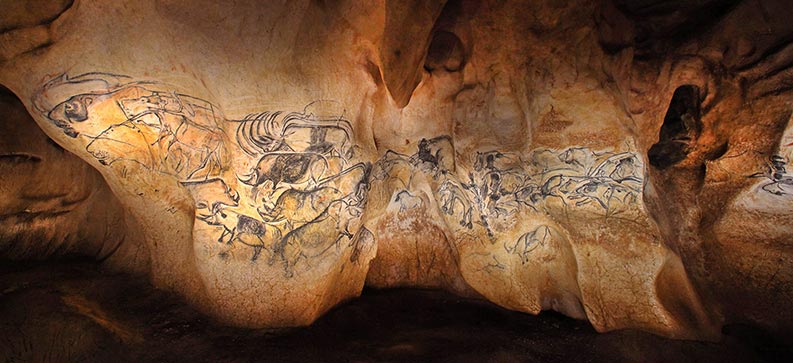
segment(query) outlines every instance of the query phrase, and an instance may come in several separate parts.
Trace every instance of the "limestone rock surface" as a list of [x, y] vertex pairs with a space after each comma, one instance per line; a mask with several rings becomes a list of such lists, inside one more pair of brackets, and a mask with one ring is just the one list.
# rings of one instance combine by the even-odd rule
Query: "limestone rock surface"
[[[54, 147], [16, 106], [8, 106], [2, 121], [2, 221], [10, 233], [0, 234], [5, 256], [39, 257], [70, 252], [106, 259], [108, 266], [147, 273], [156, 286], [175, 292], [206, 313], [228, 324], [250, 327], [306, 326], [337, 303], [357, 296], [364, 286], [437, 288], [486, 299], [509, 309], [531, 313], [551, 309], [589, 321], [599, 332], [632, 327], [675, 338], [717, 339], [723, 323], [748, 322], [783, 334], [793, 331], [793, 201], [791, 99], [793, 79], [792, 7], [785, 1], [523, 1], [515, 0], [234, 2], [164, 0], [151, 2], [80, 0], [44, 6], [22, 1], [0, 17], [0, 83], [16, 95]], [[80, 204], [58, 219], [25, 219], [32, 199], [44, 213], [61, 213], [52, 203]], [[30, 197], [39, 190], [64, 190], [56, 196]]]

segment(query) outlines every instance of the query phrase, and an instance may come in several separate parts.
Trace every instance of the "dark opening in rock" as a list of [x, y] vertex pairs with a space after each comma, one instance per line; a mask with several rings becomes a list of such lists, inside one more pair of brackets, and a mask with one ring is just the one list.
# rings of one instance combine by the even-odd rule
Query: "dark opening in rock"
[[450, 72], [454, 72], [461, 69], [465, 62], [465, 51], [461, 40], [453, 33], [446, 31], [439, 31], [434, 34], [429, 47], [424, 67], [431, 72], [441, 67]]
[[674, 93], [660, 130], [659, 141], [648, 150], [648, 158], [651, 165], [659, 169], [663, 169], [678, 163], [686, 158], [690, 151], [692, 145], [698, 137], [702, 128], [700, 117], [700, 94], [698, 86], [688, 85], [677, 87]]

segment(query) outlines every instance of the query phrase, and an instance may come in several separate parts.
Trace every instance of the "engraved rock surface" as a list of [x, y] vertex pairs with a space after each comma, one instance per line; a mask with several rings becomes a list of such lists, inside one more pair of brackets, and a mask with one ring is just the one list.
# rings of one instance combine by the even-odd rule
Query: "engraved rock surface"
[[[68, 239], [45, 241], [89, 255], [109, 251], [108, 265], [147, 273], [155, 285], [175, 292], [206, 313], [228, 324], [252, 327], [306, 326], [339, 302], [357, 296], [363, 287], [437, 287], [531, 314], [550, 309], [590, 322], [598, 332], [632, 327], [675, 338], [717, 339], [724, 323], [749, 322], [781, 334], [793, 331], [793, 268], [793, 200], [791, 103], [793, 54], [791, 8], [785, 1], [665, 1], [648, 3], [621, 1], [344, 1], [236, 2], [233, 7], [209, 1], [116, 2], [80, 0], [27, 12], [20, 5], [1, 17], [0, 81], [18, 97], [47, 136], [100, 172], [103, 179], [71, 155], [53, 159], [54, 167], [71, 170], [73, 182], [96, 195], [83, 214], [65, 222], [92, 230], [82, 246]], [[0, 182], [11, 203], [30, 188], [42, 188], [41, 171], [26, 176], [14, 167], [14, 178]], [[24, 136], [40, 132], [19, 118], [7, 117], [2, 127]], [[116, 253], [98, 233], [126, 239]], [[18, 236], [34, 228], [14, 221]]]

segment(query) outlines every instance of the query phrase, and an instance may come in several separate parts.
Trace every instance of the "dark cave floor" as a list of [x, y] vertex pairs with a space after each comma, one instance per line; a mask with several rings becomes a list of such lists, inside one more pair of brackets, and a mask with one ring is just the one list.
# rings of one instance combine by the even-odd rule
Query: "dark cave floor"
[[252, 330], [224, 327], [213, 323], [171, 295], [155, 289], [140, 279], [121, 274], [103, 273], [94, 265], [86, 263], [23, 264], [0, 261], [0, 360], [7, 362], [28, 361], [113, 361], [148, 361], [227, 362], [250, 361], [285, 362], [422, 362], [427, 361], [472, 362], [590, 361], [595, 362], [712, 362], [791, 361], [790, 348], [746, 327], [730, 327], [720, 343], [669, 340], [637, 331], [622, 331], [599, 334], [587, 323], [551, 313], [534, 316], [505, 310], [485, 302], [462, 299], [443, 292], [411, 289], [365, 290], [362, 297], [335, 308], [310, 327], [272, 331]]

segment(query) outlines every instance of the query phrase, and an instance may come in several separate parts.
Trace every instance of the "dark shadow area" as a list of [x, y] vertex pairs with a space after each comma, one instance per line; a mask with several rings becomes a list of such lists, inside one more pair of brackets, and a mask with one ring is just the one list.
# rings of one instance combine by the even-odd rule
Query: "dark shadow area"
[[691, 85], [685, 85], [677, 88], [674, 93], [660, 130], [659, 141], [648, 150], [648, 158], [651, 165], [659, 169], [664, 169], [678, 163], [686, 158], [691, 149], [691, 145], [696, 142], [702, 128], [700, 117], [700, 94], [698, 87]]
[[465, 50], [461, 41], [455, 34], [447, 31], [439, 31], [433, 34], [425, 61], [424, 67], [427, 71], [432, 72], [438, 68], [442, 68], [448, 72], [455, 72], [459, 71], [464, 67], [465, 61]]
[[0, 84], [0, 258], [12, 260], [33, 260], [68, 259], [86, 257], [98, 260], [105, 259], [118, 250], [123, 240], [124, 229], [120, 227], [123, 214], [121, 206], [98, 171], [74, 154], [66, 150], [47, 136], [33, 119], [18, 97], [4, 86]]
[[655, 362], [705, 362], [784, 361], [789, 353], [765, 339], [763, 335], [747, 329], [738, 329], [736, 336], [727, 335], [718, 343], [671, 340], [636, 331], [622, 331], [599, 334], [585, 321], [574, 320], [551, 312], [535, 316], [509, 311], [486, 302], [459, 298], [443, 292], [411, 289], [383, 290], [365, 290], [363, 296], [334, 309], [310, 327], [278, 330], [254, 330], [225, 327], [214, 323], [169, 294], [152, 288], [143, 280], [122, 274], [103, 272], [96, 265], [84, 263], [58, 264], [22, 264], [3, 261], [0, 270], [0, 361], [83, 361], [230, 362], [253, 361], [282, 362], [413, 362], [434, 361], [457, 362], [609, 362], [632, 361]]
[[726, 16], [737, 6], [742, 3], [742, 0], [615, 0], [614, 4], [635, 22], [636, 29], [633, 40], [637, 59], [649, 59], [658, 56], [671, 47], [676, 47], [694, 35], [706, 32]]

